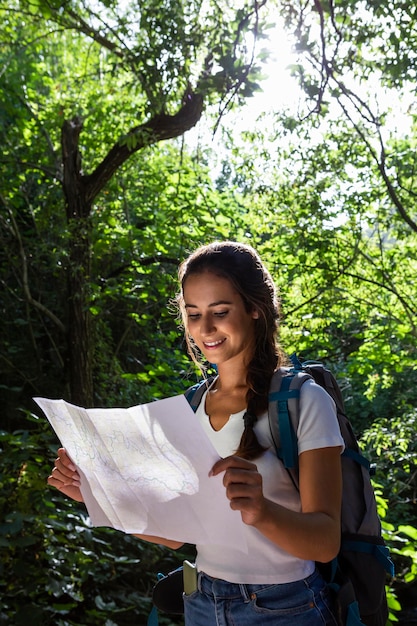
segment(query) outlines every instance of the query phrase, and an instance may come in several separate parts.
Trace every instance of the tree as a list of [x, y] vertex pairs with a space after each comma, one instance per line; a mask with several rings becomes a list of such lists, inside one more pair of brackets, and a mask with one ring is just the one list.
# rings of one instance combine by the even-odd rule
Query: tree
[[[413, 232], [417, 232], [417, 220], [413, 206], [414, 191], [410, 185], [410, 159], [404, 170], [397, 157], [397, 145], [386, 143], [387, 129], [390, 120], [390, 110], [412, 119], [411, 110], [407, 108], [415, 77], [417, 58], [415, 52], [417, 10], [411, 3], [394, 0], [385, 0], [376, 4], [371, 2], [342, 2], [337, 5], [314, 0], [314, 11], [308, 12], [293, 3], [282, 3], [288, 29], [295, 28], [297, 50], [303, 60], [292, 68], [310, 100], [310, 106], [304, 114], [334, 115], [336, 108], [366, 150], [367, 155], [375, 165], [392, 209], [401, 221]], [[401, 98], [405, 98], [405, 111], [395, 106]]]
[[[221, 114], [233, 95], [238, 101], [255, 87], [246, 29], [259, 30], [257, 7], [236, 10], [221, 6], [146, 3], [136, 14], [110, 1], [99, 4], [16, 4], [1, 15], [0, 130], [2, 134], [0, 217], [1, 341], [1, 376], [6, 398], [4, 424], [11, 429], [18, 423], [15, 404], [27, 405], [34, 392], [70, 396], [66, 366], [71, 349], [64, 341], [73, 317], [84, 325], [75, 338], [85, 337], [76, 350], [86, 362], [72, 360], [72, 399], [92, 394], [90, 381], [84, 390], [83, 371], [93, 371], [95, 402], [130, 404], [178, 392], [186, 386], [187, 365], [174, 320], [164, 305], [175, 293], [174, 268], [189, 248], [214, 238], [233, 238], [254, 243], [269, 266], [283, 294], [283, 346], [329, 363], [342, 383], [349, 412], [389, 480], [382, 483], [387, 520], [397, 528], [399, 522], [415, 523], [415, 453], [409, 434], [415, 431], [416, 382], [415, 367], [416, 339], [415, 126], [412, 100], [404, 133], [389, 132], [394, 113], [407, 97], [415, 71], [415, 7], [399, 0], [378, 2], [303, 3], [280, 1], [275, 12], [283, 16], [300, 55], [292, 69], [306, 91], [297, 111], [278, 111], [245, 134], [246, 145], [233, 126], [216, 190], [211, 179], [213, 156], [201, 144], [191, 156], [184, 140], [161, 141], [165, 134], [175, 134], [194, 105], [195, 119], [213, 103]], [[2, 529], [9, 552], [30, 539], [14, 522], [30, 510], [30, 486], [39, 481], [37, 459], [45, 454], [45, 443], [25, 469], [24, 463], [35, 441], [28, 434], [4, 435], [20, 453], [10, 460], [11, 478], [2, 501], [8, 522]], [[409, 543], [401, 547], [401, 577], [413, 580]], [[47, 520], [51, 505], [46, 496], [37, 519]], [[80, 297], [68, 306], [67, 278]], [[44, 548], [42, 524], [36, 534], [36, 545]], [[374, 96], [382, 88], [389, 98], [382, 101]], [[39, 603], [47, 606], [49, 584]], [[81, 519], [71, 509], [68, 523]], [[86, 600], [94, 621], [94, 601]], [[57, 610], [66, 610], [62, 597]]]
[[[290, 284], [288, 318], [294, 314], [304, 345], [309, 345], [308, 335], [324, 331], [317, 320], [325, 321], [331, 310], [342, 316], [341, 329], [349, 320], [363, 319], [348, 325], [356, 337], [349, 347], [350, 354], [359, 348], [363, 358], [360, 372], [372, 378], [373, 365], [381, 364], [386, 385], [390, 379], [390, 368], [412, 367], [416, 348], [415, 267], [416, 226], [415, 197], [415, 154], [416, 126], [411, 103], [414, 86], [412, 79], [416, 64], [414, 24], [417, 16], [415, 7], [406, 2], [387, 1], [378, 3], [346, 2], [335, 4], [316, 1], [310, 4], [287, 2], [279, 4], [286, 27], [292, 34], [297, 57], [291, 68], [304, 90], [305, 98], [300, 98], [297, 113], [292, 110], [277, 111], [261, 121], [263, 130], [255, 129], [243, 134], [248, 147], [227, 155], [230, 181], [251, 198], [256, 197], [258, 209], [263, 218], [261, 230], [266, 252], [273, 255], [273, 243], [268, 241], [271, 233], [284, 239], [285, 261], [276, 260], [285, 290]], [[346, 316], [337, 304], [342, 296], [346, 305]], [[328, 348], [336, 349], [331, 335]], [[404, 126], [397, 126], [400, 114]], [[299, 319], [306, 312], [306, 320]]]
[[414, 98], [416, 8], [404, 2], [281, 3], [299, 55], [292, 68], [305, 92], [296, 110], [276, 111], [275, 115], [261, 117], [260, 125], [243, 134], [238, 147], [227, 153], [227, 183], [245, 196], [244, 204], [255, 206], [258, 220], [251, 233], [281, 286], [284, 312], [283, 333], [284, 346], [308, 358], [328, 361], [342, 383], [349, 414], [379, 470], [376, 479], [385, 529], [398, 560], [396, 589], [407, 588], [411, 598], [416, 582], [416, 553], [412, 543], [415, 536], [415, 499], [416, 479], [413, 438], [416, 416], [416, 293], [415, 280], [417, 252], [415, 195], [416, 133]]
[[[259, 13], [263, 3], [250, 2], [235, 10], [224, 4], [205, 5], [173, 2], [162, 5], [155, 1], [133, 5], [111, 2], [66, 4], [65, 8], [43, 1], [14, 3], [3, 15], [3, 56], [5, 71], [2, 76], [3, 106], [3, 138], [7, 149], [2, 158], [3, 170], [13, 172], [13, 163], [18, 163], [23, 187], [32, 184], [48, 203], [51, 196], [45, 190], [48, 184], [59, 215], [65, 206], [66, 222], [61, 219], [66, 253], [67, 302], [64, 321], [33, 296], [20, 223], [23, 203], [33, 218], [39, 207], [31, 208], [40, 199], [9, 185], [2, 191], [3, 229], [20, 249], [21, 265], [19, 278], [27, 306], [36, 309], [66, 334], [70, 397], [76, 404], [91, 405], [93, 401], [93, 332], [90, 305], [92, 214], [96, 202], [112, 178], [135, 153], [161, 141], [178, 137], [196, 124], [202, 113], [204, 101], [216, 100], [226, 106], [232, 99], [251, 94], [255, 72], [253, 51], [248, 48], [247, 32], [256, 40], [259, 27]], [[40, 178], [46, 183], [40, 191]]]

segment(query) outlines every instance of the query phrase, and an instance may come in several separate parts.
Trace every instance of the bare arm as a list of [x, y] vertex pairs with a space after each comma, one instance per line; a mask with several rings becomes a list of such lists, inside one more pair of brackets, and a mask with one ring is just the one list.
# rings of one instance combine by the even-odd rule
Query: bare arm
[[254, 463], [234, 456], [223, 459], [213, 466], [213, 475], [225, 471], [223, 480], [231, 508], [240, 511], [244, 522], [257, 528], [263, 535], [288, 552], [299, 558], [324, 562], [330, 561], [338, 552], [340, 544], [340, 519], [342, 486], [340, 454], [339, 446], [308, 451], [301, 454], [299, 458], [301, 512], [292, 511], [265, 498], [262, 489], [262, 478]]
[[175, 550], [185, 545], [181, 542], [179, 542], [159, 537], [150, 535], [138, 534], [134, 534], [133, 536], [145, 541], [162, 545]]
[[[80, 477], [75, 466], [64, 448], [58, 449], [58, 456], [55, 461], [53, 470], [47, 480], [48, 484], [54, 487], [72, 499], [78, 502], [83, 502], [83, 497], [80, 490]], [[181, 547], [183, 543], [167, 539], [149, 535], [145, 535], [135, 534], [134, 536], [146, 541], [162, 545], [174, 549]]]

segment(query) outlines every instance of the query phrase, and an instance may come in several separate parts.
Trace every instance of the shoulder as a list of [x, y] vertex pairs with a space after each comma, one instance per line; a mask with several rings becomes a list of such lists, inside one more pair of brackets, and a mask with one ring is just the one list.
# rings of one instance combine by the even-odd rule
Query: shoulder
[[341, 435], [336, 410], [336, 406], [333, 400], [326, 390], [312, 380], [308, 380], [301, 386], [300, 397], [300, 417], [297, 436], [299, 443], [299, 452], [320, 447], [337, 446], [344, 445]]
[[314, 380], [309, 378], [302, 385], [300, 391], [300, 403], [307, 404], [320, 404], [323, 408], [327, 408], [336, 414], [336, 406], [333, 399], [321, 385], [317, 384]]

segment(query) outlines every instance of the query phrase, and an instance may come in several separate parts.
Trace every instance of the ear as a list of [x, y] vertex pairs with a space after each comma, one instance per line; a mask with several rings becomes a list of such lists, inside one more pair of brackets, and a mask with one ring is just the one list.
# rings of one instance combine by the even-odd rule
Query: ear
[[252, 319], [259, 319], [259, 311], [256, 309], [254, 309], [252, 313]]

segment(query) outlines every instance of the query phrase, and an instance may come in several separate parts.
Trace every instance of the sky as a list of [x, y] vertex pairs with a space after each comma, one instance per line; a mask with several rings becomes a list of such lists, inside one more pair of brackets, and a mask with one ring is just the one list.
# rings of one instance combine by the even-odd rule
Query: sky
[[[291, 107], [296, 111], [299, 97], [301, 92], [296, 80], [291, 75], [288, 66], [296, 62], [296, 58], [291, 49], [291, 45], [284, 30], [281, 26], [277, 25], [270, 31], [269, 40], [262, 40], [259, 45], [262, 48], [267, 48], [269, 52], [268, 62], [262, 65], [262, 73], [263, 77], [259, 84], [263, 90], [255, 93], [253, 97], [248, 98], [245, 105], [238, 110], [226, 113], [223, 120], [226, 125], [231, 125], [238, 130], [248, 128], [255, 124], [257, 119], [261, 113], [279, 111], [287, 106]], [[206, 131], [201, 124], [187, 133], [187, 143], [192, 146], [202, 140], [213, 147], [217, 145], [220, 138], [220, 132], [212, 137], [212, 130]]]
[[[287, 108], [296, 116], [304, 96], [295, 78], [291, 76], [289, 66], [298, 62], [297, 54], [292, 50], [292, 45], [283, 27], [278, 24], [269, 32], [269, 40], [262, 39], [258, 44], [258, 50], [266, 47], [269, 51], [269, 59], [263, 66], [263, 79], [260, 83], [262, 91], [255, 93], [253, 97], [247, 99], [246, 104], [238, 110], [231, 111], [222, 116], [221, 125], [236, 131], [235, 138], [237, 142], [240, 131], [255, 128], [259, 115], [263, 113], [272, 113], [282, 111]], [[367, 84], [361, 84], [347, 76], [342, 77], [348, 81], [356, 92], [368, 102], [374, 114], [388, 111], [387, 122], [380, 130], [385, 141], [394, 135], [403, 136], [409, 133], [412, 120], [409, 107], [415, 107], [415, 98], [414, 89], [411, 89], [408, 95], [382, 89], [379, 78], [376, 74], [367, 79]], [[209, 126], [206, 119], [186, 134], [186, 143], [192, 148], [204, 144], [218, 153], [225, 153], [220, 130], [213, 135], [214, 122], [209, 119]], [[334, 103], [334, 115], [340, 116], [341, 112], [339, 106]]]

